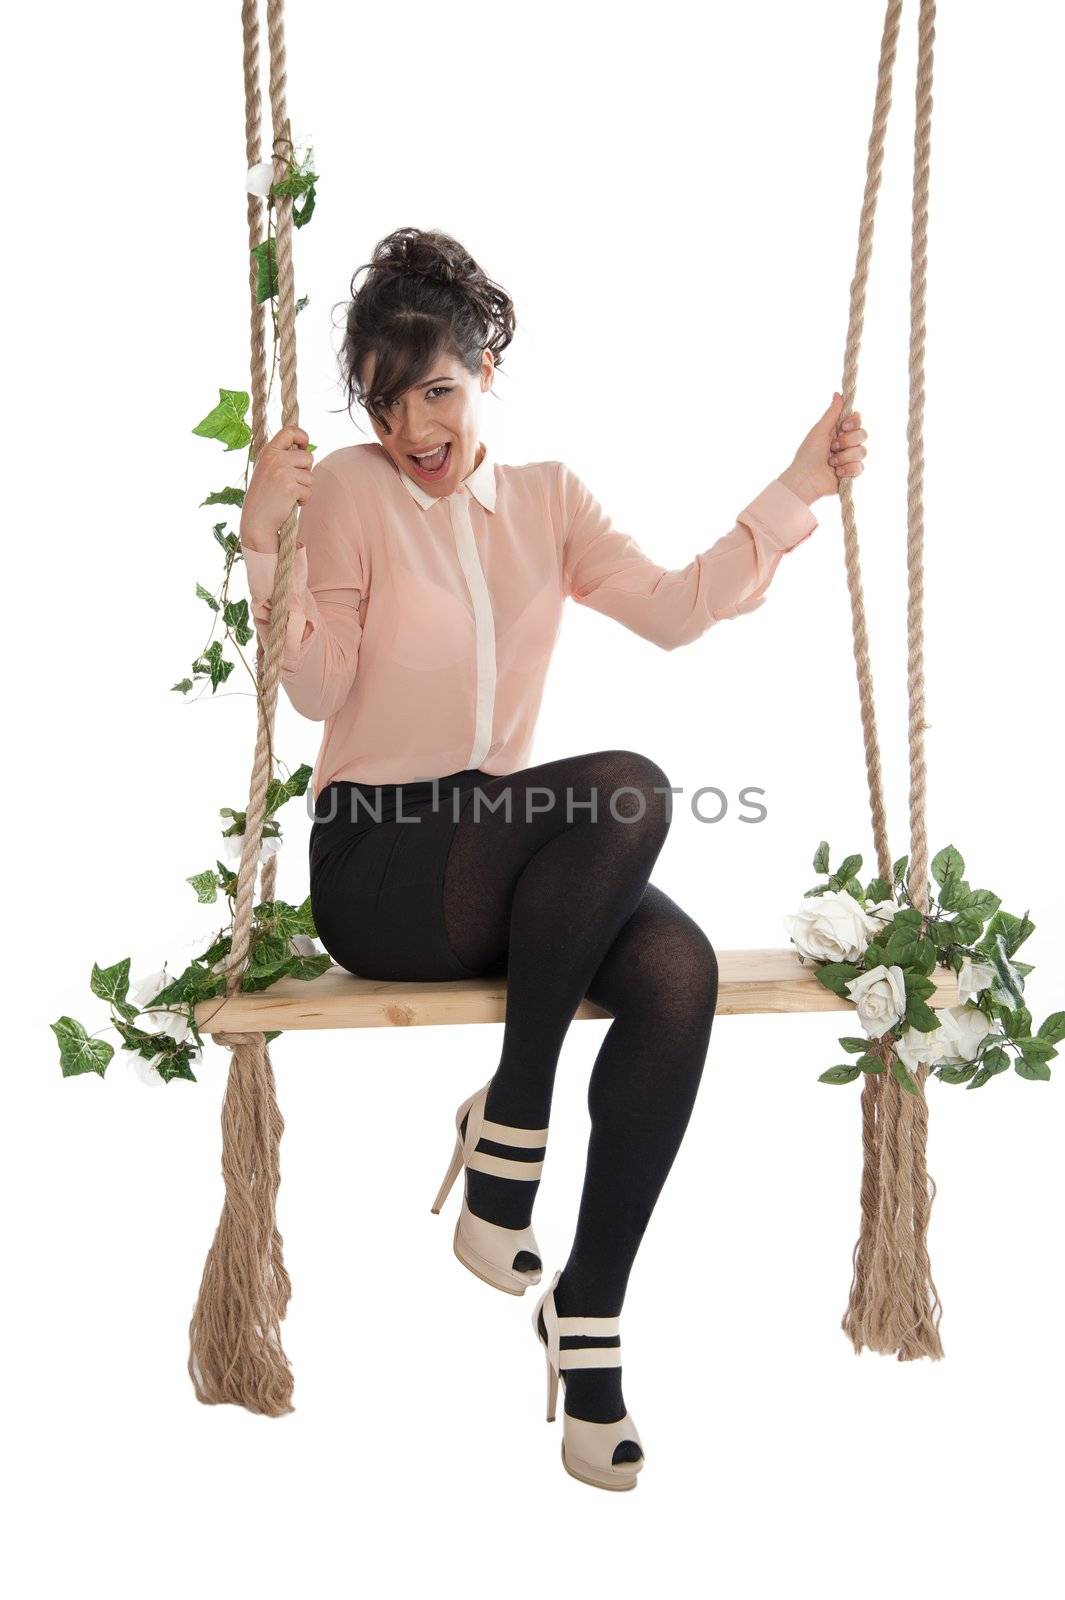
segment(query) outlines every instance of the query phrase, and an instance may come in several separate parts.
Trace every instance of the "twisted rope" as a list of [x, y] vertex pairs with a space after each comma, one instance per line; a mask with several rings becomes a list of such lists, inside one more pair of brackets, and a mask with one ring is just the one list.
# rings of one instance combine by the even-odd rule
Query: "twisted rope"
[[[292, 1410], [293, 1376], [279, 1336], [291, 1293], [276, 1217], [280, 1144], [285, 1125], [278, 1106], [272, 1064], [264, 1033], [215, 1033], [214, 1038], [232, 1051], [222, 1117], [223, 1212], [207, 1258], [190, 1329], [189, 1370], [198, 1399], [207, 1404], [234, 1403], [274, 1417]], [[294, 563], [298, 507], [294, 505], [282, 529], [267, 640], [257, 649], [257, 731], [236, 894], [231, 948], [225, 971], [227, 1000], [239, 992], [250, 949], [256, 881], [268, 790], [273, 768], [272, 741]], [[298, 423], [291, 195], [275, 195], [282, 426]], [[287, 176], [293, 152], [287, 116], [283, 0], [267, 0], [274, 183]], [[248, 167], [260, 161], [261, 105], [257, 0], [242, 0], [246, 152]], [[267, 441], [267, 382], [264, 307], [257, 302], [255, 262], [248, 273], [251, 303], [252, 452], [256, 459]], [[248, 195], [249, 245], [261, 241], [265, 205], [258, 196]], [[277, 863], [275, 855], [262, 868], [263, 900], [273, 900]]]
[[[916, 1075], [918, 1095], [908, 1094], [887, 1071], [865, 1075], [861, 1099], [863, 1159], [859, 1234], [853, 1253], [852, 1284], [842, 1326], [857, 1352], [864, 1347], [910, 1359], [943, 1355], [938, 1329], [941, 1307], [931, 1272], [926, 1233], [935, 1189], [927, 1170], [926, 1065]], [[919, 11], [911, 255], [907, 511], [909, 756], [911, 846], [907, 885], [914, 907], [927, 911], [928, 848], [926, 823], [925, 710], [923, 627], [923, 480], [928, 209], [935, 0], [921, 0]], [[901, 0], [889, 0], [884, 23], [844, 365], [844, 411], [852, 409], [893, 72], [902, 8]], [[879, 875], [890, 885], [892, 878], [857, 539], [852, 480], [840, 481], [845, 556], [874, 839]]]

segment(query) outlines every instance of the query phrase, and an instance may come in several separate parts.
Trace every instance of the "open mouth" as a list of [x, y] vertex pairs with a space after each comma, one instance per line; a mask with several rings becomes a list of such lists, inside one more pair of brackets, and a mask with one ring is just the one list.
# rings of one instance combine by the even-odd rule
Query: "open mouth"
[[450, 463], [451, 445], [447, 443], [430, 454], [408, 455], [408, 459], [419, 476], [430, 479], [442, 477], [447, 471]]

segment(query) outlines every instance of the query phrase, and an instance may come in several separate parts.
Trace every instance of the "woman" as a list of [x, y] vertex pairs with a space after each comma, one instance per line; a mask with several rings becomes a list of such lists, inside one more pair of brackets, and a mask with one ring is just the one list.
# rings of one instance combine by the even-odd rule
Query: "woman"
[[534, 1325], [547, 1357], [549, 1419], [561, 1374], [565, 1382], [563, 1462], [574, 1475], [603, 1488], [631, 1488], [644, 1461], [640, 1438], [622, 1395], [619, 1318], [634, 1257], [689, 1120], [704, 1064], [718, 992], [716, 955], [704, 931], [649, 878], [669, 826], [669, 778], [651, 758], [629, 750], [601, 750], [531, 766], [526, 761], [565, 596], [598, 609], [666, 650], [694, 640], [715, 622], [757, 609], [781, 559], [817, 527], [810, 505], [862, 470], [866, 434], [837, 394], [786, 470], [756, 497], [725, 536], [681, 570], [666, 571], [612, 524], [580, 479], [560, 461], [498, 464], [480, 438], [480, 404], [515, 330], [514, 304], [452, 237], [402, 228], [381, 241], [348, 307], [341, 361], [348, 397], [366, 406], [378, 441], [339, 448], [313, 467], [304, 430], [284, 427], [262, 452], [246, 494], [240, 528], [257, 628], [267, 636], [279, 530], [297, 500], [301, 511], [281, 683], [297, 709], [326, 726], [312, 781], [316, 807], [310, 842], [311, 901], [320, 940], [339, 965], [367, 977], [441, 980], [507, 973], [507, 1007], [500, 1059], [491, 1080], [458, 1108], [456, 1149], [433, 1210], [465, 1170], [454, 1253], [485, 1282], [516, 1295], [540, 1280], [542, 1263], [530, 1220], [546, 1147], [555, 1067], [570, 1020], [585, 994], [613, 1015], [588, 1084], [591, 1136], [573, 1247], [536, 1307]]

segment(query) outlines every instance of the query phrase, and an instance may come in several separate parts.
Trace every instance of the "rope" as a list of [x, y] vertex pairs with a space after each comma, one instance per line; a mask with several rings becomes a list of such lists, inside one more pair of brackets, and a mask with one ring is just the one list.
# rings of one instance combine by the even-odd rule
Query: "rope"
[[[281, 1343], [279, 1326], [292, 1293], [276, 1221], [280, 1143], [284, 1129], [269, 1051], [263, 1033], [215, 1033], [214, 1038], [232, 1051], [222, 1117], [223, 1212], [207, 1258], [190, 1329], [189, 1371], [198, 1399], [207, 1404], [234, 1403], [274, 1417], [292, 1410], [293, 1375]], [[238, 994], [250, 950], [256, 878], [268, 789], [273, 769], [272, 740], [294, 565], [298, 508], [294, 505], [282, 529], [267, 640], [257, 651], [257, 731], [235, 901], [233, 937], [226, 972], [226, 999]], [[282, 426], [298, 423], [291, 195], [275, 195]], [[283, 0], [267, 0], [274, 183], [286, 177], [293, 153], [287, 114]], [[242, 0], [246, 154], [249, 168], [261, 159], [261, 115], [258, 0]], [[256, 459], [266, 442], [268, 382], [263, 308], [256, 299], [255, 258], [250, 258], [252, 417], [252, 450]], [[248, 194], [249, 245], [260, 243], [263, 223], [263, 200]], [[270, 857], [262, 873], [263, 900], [273, 899], [277, 857]]]
[[[841, 1324], [858, 1352], [864, 1347], [910, 1359], [943, 1355], [938, 1329], [941, 1307], [930, 1269], [927, 1232], [934, 1187], [926, 1169], [927, 1107], [924, 1091], [928, 1068], [923, 1063], [916, 1074], [918, 1094], [905, 1092], [888, 1071], [865, 1075], [861, 1099], [863, 1157], [859, 1236], [855, 1246], [849, 1304]], [[919, 11], [911, 255], [907, 512], [909, 757], [911, 845], [907, 884], [913, 906], [927, 911], [928, 850], [926, 821], [925, 712], [923, 624], [923, 482], [928, 209], [935, 0], [921, 0]], [[844, 411], [852, 409], [893, 72], [902, 8], [901, 0], [889, 0], [884, 25], [844, 364]], [[840, 482], [846, 565], [874, 839], [879, 875], [891, 884], [892, 866], [888, 840], [851, 479]]]

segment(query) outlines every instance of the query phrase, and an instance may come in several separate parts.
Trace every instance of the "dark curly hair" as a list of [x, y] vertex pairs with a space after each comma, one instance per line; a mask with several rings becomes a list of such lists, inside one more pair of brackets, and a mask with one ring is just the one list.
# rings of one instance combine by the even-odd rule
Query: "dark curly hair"
[[[516, 322], [513, 302], [503, 289], [489, 278], [459, 242], [443, 231], [400, 227], [376, 244], [371, 261], [357, 268], [351, 279], [351, 301], [347, 304], [343, 345], [339, 357], [349, 416], [354, 401], [362, 403], [387, 434], [391, 432], [386, 416], [394, 399], [429, 375], [439, 356], [452, 355], [474, 376], [480, 372], [485, 348], [491, 349], [497, 366], [514, 335]], [[369, 354], [375, 357], [373, 391], [365, 394], [359, 375]], [[358, 275], [368, 268], [368, 277], [356, 290]]]

